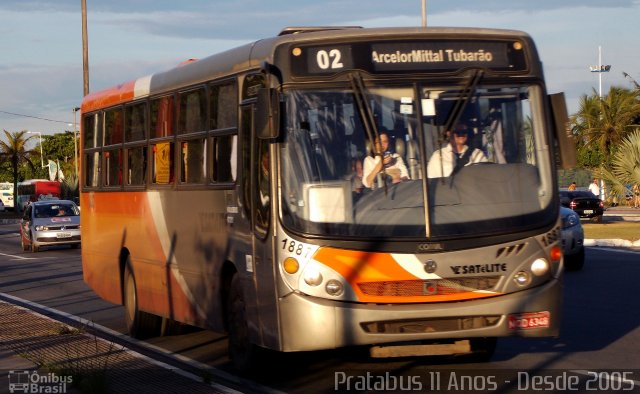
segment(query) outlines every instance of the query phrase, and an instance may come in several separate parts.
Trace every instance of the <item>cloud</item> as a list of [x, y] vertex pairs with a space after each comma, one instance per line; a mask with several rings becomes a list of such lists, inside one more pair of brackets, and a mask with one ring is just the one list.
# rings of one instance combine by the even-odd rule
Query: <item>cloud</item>
[[[322, 1], [299, 0], [294, 3], [289, 0], [194, 1], [156, 0], [88, 0], [90, 78], [92, 91], [172, 67], [186, 58], [200, 58], [265, 37], [276, 35], [283, 27], [311, 25], [358, 25], [368, 27], [391, 26], [419, 26], [421, 21], [420, 0], [340, 0]], [[635, 50], [640, 30], [637, 20], [640, 2], [632, 0], [511, 0], [427, 0], [428, 22], [430, 26], [469, 26], [509, 28], [527, 31], [534, 38], [541, 56], [550, 92], [565, 90], [569, 102], [574, 103], [581, 94], [590, 94], [597, 81], [596, 75], [588, 73], [588, 66], [597, 62], [597, 46], [602, 45], [604, 62], [613, 66], [612, 71], [603, 76], [604, 91], [612, 84], [630, 87], [629, 81], [623, 77], [622, 70], [640, 81], [640, 52]], [[0, 47], [3, 57], [0, 63], [0, 110], [41, 115], [48, 118], [66, 120], [72, 117], [71, 110], [82, 98], [80, 1], [76, 0], [1, 0], [0, 5]], [[24, 120], [0, 114], [0, 127], [17, 130], [28, 124], [27, 128], [46, 131], [46, 123], [33, 124]]]

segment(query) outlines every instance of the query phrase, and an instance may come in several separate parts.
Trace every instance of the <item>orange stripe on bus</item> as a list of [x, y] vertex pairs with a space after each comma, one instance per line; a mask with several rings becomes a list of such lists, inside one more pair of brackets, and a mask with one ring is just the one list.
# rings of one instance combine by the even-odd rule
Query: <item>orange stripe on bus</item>
[[117, 86], [105, 89], [88, 95], [83, 99], [82, 106], [82, 113], [87, 113], [95, 110], [104, 108], [131, 101], [134, 97], [135, 79], [134, 81], [130, 81]]
[[369, 295], [362, 292], [358, 284], [372, 282], [397, 282], [421, 280], [414, 275], [403, 269], [389, 253], [380, 253], [346, 250], [327, 247], [321, 247], [312, 258], [320, 263], [329, 267], [341, 275], [351, 286], [359, 301], [364, 302], [389, 303], [416, 303], [457, 301], [484, 298], [499, 295], [501, 293], [477, 292], [471, 291], [452, 294], [413, 296], [403, 296]]

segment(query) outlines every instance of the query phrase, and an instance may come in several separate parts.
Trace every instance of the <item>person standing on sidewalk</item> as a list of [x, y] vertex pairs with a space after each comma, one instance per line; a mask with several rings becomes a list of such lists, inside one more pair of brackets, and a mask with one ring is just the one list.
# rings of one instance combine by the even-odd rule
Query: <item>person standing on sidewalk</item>
[[589, 186], [589, 191], [591, 191], [596, 197], [600, 197], [600, 186], [599, 188], [597, 179], [593, 179], [593, 181]]
[[632, 188], [633, 196], [633, 207], [636, 208], [640, 208], [640, 184], [636, 183], [637, 184], [634, 184]]

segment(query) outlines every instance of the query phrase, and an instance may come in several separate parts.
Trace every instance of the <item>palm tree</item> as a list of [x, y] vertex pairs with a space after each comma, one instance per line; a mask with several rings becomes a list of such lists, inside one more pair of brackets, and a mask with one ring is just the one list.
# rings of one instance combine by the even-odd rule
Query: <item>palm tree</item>
[[36, 167], [31, 160], [31, 156], [39, 154], [31, 150], [27, 150], [26, 147], [27, 142], [35, 136], [25, 137], [26, 131], [12, 132], [3, 129], [7, 140], [5, 141], [0, 141], [0, 157], [3, 161], [7, 161], [10, 163], [11, 171], [13, 178], [13, 190], [15, 206], [17, 210], [17, 196], [18, 170], [23, 164], [27, 164], [34, 171]]
[[601, 165], [606, 169], [610, 169], [612, 156], [625, 136], [633, 130], [634, 122], [640, 115], [640, 91], [615, 87], [611, 87], [609, 94], [601, 99], [594, 90], [591, 96], [582, 95], [579, 111], [573, 115], [571, 120], [575, 134], [582, 137], [583, 149], [591, 152], [598, 151], [603, 155]]
[[612, 167], [610, 171], [604, 168], [599, 170], [598, 173], [602, 178], [608, 182], [611, 187], [611, 193], [617, 196], [618, 198], [623, 199], [628, 191], [627, 185], [640, 184], [640, 128], [637, 128], [623, 140], [612, 159]]

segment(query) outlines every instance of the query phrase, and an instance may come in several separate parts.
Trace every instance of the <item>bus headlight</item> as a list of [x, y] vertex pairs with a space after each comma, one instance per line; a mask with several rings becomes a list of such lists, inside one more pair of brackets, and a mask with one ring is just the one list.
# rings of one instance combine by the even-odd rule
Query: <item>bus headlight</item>
[[531, 271], [534, 275], [539, 276], [545, 275], [549, 270], [549, 264], [547, 260], [542, 258], [539, 258], [534, 261], [531, 265]]
[[315, 264], [310, 264], [304, 271], [304, 280], [308, 285], [313, 286], [317, 286], [321, 284], [323, 280], [322, 274], [320, 272], [318, 268]]
[[48, 227], [46, 226], [41, 225], [37, 225], [36, 227], [35, 225], [35, 230], [38, 231], [48, 231]]

